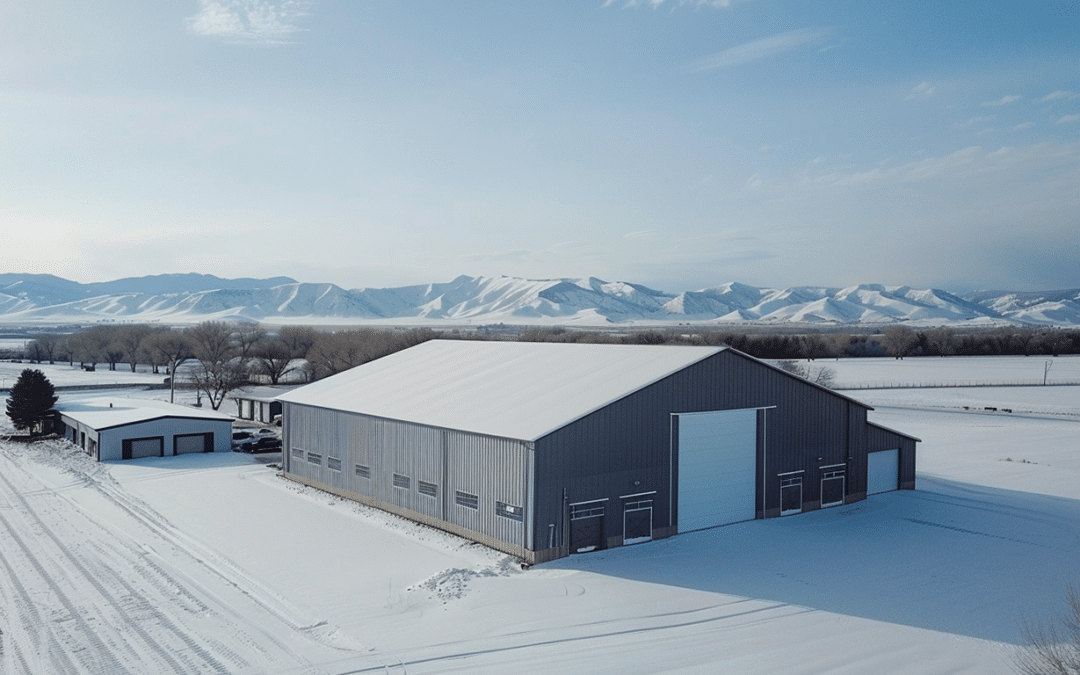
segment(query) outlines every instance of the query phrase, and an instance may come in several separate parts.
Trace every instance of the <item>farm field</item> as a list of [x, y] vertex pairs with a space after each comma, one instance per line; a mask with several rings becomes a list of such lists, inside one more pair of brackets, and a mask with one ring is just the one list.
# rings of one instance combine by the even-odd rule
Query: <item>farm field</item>
[[[785, 518], [752, 521], [628, 547], [580, 555], [522, 570], [514, 560], [480, 546], [283, 480], [271, 466], [241, 454], [196, 455], [96, 464], [64, 441], [0, 442], [0, 673], [503, 673], [515, 671], [557, 673], [1012, 673], [1010, 656], [1022, 641], [1022, 625], [1060, 610], [1064, 589], [1080, 573], [1080, 385], [846, 390], [875, 407], [870, 420], [919, 437], [917, 490], [875, 495], [863, 502]], [[931, 385], [1043, 376], [1043, 359], [908, 359], [823, 361], [845, 386], [903, 380]], [[60, 387], [102, 375], [102, 384], [118, 383], [121, 372], [84, 373], [65, 365], [41, 369]], [[1048, 375], [1080, 380], [1080, 358], [1056, 358]], [[115, 395], [168, 397], [168, 390], [124, 391]], [[0, 376], [14, 379], [25, 364], [4, 364]]]

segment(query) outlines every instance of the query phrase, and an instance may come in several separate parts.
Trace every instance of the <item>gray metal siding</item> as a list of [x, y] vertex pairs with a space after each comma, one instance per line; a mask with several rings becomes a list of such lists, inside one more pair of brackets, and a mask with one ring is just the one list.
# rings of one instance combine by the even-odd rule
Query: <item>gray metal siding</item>
[[868, 451], [872, 452], [893, 449], [899, 449], [899, 489], [915, 490], [916, 474], [916, 443], [915, 439], [871, 423], [867, 425], [868, 443]]
[[[657, 536], [666, 536], [668, 523], [677, 523], [677, 455], [672, 457], [671, 413], [756, 408], [770, 408], [759, 412], [759, 457], [764, 444], [765, 466], [758, 465], [756, 508], [761, 517], [761, 489], [763, 478], [766, 493], [765, 516], [780, 514], [779, 473], [804, 470], [804, 509], [811, 510], [819, 505], [821, 466], [846, 465], [848, 500], [854, 500], [865, 494], [867, 435], [866, 406], [813, 385], [732, 350], [726, 350], [640, 390], [537, 441], [535, 530], [543, 534], [554, 524], [560, 549], [565, 552], [567, 519], [565, 503], [606, 498], [605, 535], [612, 546], [619, 542], [622, 532], [622, 496], [656, 490], [653, 521]], [[555, 551], [540, 556], [544, 558], [566, 553]]]
[[165, 456], [173, 456], [174, 436], [202, 433], [213, 433], [213, 452], [231, 452], [231, 420], [204, 420], [188, 418], [163, 418], [154, 420], [115, 427], [99, 431], [95, 434], [85, 425], [79, 425], [80, 431], [87, 430], [87, 438], [97, 438], [100, 461], [121, 460], [123, 456], [122, 445], [124, 439], [128, 439], [163, 436]]
[[[447, 530], [523, 558], [530, 545], [528, 484], [531, 476], [532, 447], [521, 440], [492, 437], [374, 417], [287, 403], [286, 424], [283, 433], [283, 464], [288, 476], [367, 504]], [[520, 521], [496, 514], [497, 501], [524, 509], [525, 517]], [[455, 496], [459, 490], [478, 497], [476, 510], [456, 503]], [[420, 492], [420, 481], [436, 486], [435, 497]], [[327, 457], [341, 459], [341, 471], [334, 471], [327, 466]], [[408, 478], [409, 488], [395, 487], [394, 474]], [[370, 479], [356, 475], [356, 464], [370, 468]], [[319, 456], [319, 463], [308, 462], [309, 452]], [[296, 449], [303, 451], [303, 457], [293, 455]]]

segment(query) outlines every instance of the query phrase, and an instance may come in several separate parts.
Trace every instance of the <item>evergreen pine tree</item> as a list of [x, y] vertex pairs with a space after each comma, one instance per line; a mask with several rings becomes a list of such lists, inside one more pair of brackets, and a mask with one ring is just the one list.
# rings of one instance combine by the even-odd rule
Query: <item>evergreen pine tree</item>
[[30, 429], [31, 436], [41, 431], [43, 422], [57, 400], [53, 385], [39, 369], [24, 369], [9, 393], [6, 409], [8, 416], [17, 430]]

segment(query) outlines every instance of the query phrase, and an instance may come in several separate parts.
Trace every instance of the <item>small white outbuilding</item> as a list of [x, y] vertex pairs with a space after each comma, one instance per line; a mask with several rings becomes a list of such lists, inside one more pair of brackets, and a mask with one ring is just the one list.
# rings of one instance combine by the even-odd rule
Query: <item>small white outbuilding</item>
[[231, 452], [232, 417], [215, 411], [198, 409], [154, 400], [115, 398], [88, 398], [61, 402], [56, 405], [63, 426], [62, 431], [66, 437], [96, 459], [102, 461], [158, 457], [204, 452]]

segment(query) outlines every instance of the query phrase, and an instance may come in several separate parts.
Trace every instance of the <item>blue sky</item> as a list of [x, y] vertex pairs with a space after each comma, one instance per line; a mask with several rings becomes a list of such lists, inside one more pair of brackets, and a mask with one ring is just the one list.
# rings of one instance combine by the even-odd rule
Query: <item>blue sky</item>
[[133, 0], [7, 0], [0, 11], [0, 271], [50, 273], [84, 282], [189, 270], [227, 277], [280, 275], [355, 288], [447, 281], [460, 274], [541, 278], [595, 276], [679, 292], [734, 281], [761, 286], [897, 284], [962, 291], [979, 288], [1034, 290], [1080, 287], [1080, 1], [909, 3], [873, 0], [816, 2], [790, 0], [526, 2], [179, 0], [157, 4]]

